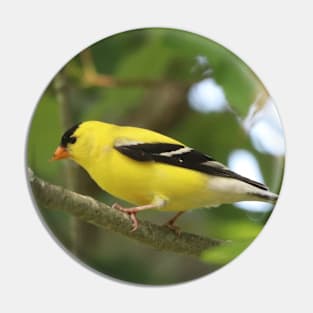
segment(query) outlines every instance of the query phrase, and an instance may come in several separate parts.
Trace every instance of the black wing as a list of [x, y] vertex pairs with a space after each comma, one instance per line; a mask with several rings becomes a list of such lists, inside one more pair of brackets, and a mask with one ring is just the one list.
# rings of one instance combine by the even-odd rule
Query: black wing
[[159, 143], [134, 143], [128, 144], [117, 144], [113, 147], [123, 154], [134, 160], [144, 162], [153, 161], [181, 167], [198, 171], [206, 174], [237, 179], [264, 190], [269, 190], [266, 186], [258, 182], [251, 180], [232, 171], [222, 164], [216, 161], [211, 157], [193, 149], [179, 144]]

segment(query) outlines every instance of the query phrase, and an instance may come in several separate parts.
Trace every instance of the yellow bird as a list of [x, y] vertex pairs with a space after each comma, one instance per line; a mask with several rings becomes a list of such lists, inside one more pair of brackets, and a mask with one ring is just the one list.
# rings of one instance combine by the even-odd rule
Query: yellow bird
[[136, 205], [127, 209], [116, 203], [112, 207], [129, 214], [133, 225], [132, 231], [137, 230], [138, 224], [136, 216], [137, 212], [148, 209], [157, 209], [167, 211], [179, 211], [176, 215], [165, 224], [174, 229], [174, 222], [184, 212], [190, 209], [216, 206], [225, 203], [231, 203], [241, 201], [259, 201], [275, 203], [277, 199], [277, 195], [269, 191], [265, 185], [235, 173], [209, 156], [193, 149], [176, 140], [153, 131], [141, 128], [131, 127], [122, 127], [117, 125], [95, 121], [86, 121], [72, 127], [63, 134], [61, 142], [51, 159], [56, 160], [70, 158], [86, 170], [93, 180], [103, 189], [114, 196]]

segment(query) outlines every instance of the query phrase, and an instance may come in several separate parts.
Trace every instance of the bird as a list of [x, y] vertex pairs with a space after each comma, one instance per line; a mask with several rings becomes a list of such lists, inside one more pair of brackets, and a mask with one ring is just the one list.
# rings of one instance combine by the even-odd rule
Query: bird
[[71, 159], [84, 169], [100, 188], [117, 198], [124, 200], [132, 205], [126, 208], [116, 202], [112, 207], [129, 215], [132, 225], [131, 231], [136, 231], [139, 224], [136, 214], [141, 211], [151, 209], [176, 212], [175, 214], [165, 225], [174, 230], [178, 229], [175, 223], [179, 216], [189, 210], [197, 208], [208, 208], [241, 201], [258, 201], [276, 203], [278, 195], [270, 191], [268, 187], [264, 184], [238, 174], [228, 168], [208, 155], [198, 151], [172, 138], [151, 130], [136, 127], [124, 126], [98, 121], [84, 121], [76, 124], [63, 133], [59, 146], [56, 149], [51, 159], [54, 160]]

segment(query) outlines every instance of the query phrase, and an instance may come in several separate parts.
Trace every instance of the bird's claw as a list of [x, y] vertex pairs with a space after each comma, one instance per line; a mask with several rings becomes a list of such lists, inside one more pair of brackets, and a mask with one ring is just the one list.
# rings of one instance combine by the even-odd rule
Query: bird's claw
[[117, 203], [114, 203], [112, 206], [113, 209], [118, 209], [116, 210], [122, 211], [122, 209], [124, 209], [122, 206]]
[[130, 213], [129, 215], [132, 222], [132, 226], [133, 226], [131, 230], [129, 231], [132, 232], [133, 232], [137, 230], [138, 226], [138, 221], [136, 217], [135, 213]]
[[125, 208], [118, 204], [119, 203], [114, 203], [112, 206], [113, 209], [116, 209], [122, 212], [127, 214], [130, 218], [132, 222], [132, 230], [131, 228], [130, 232], [133, 232], [137, 230], [138, 226], [138, 221], [136, 217], [136, 213], [138, 213], [132, 208]]
[[173, 231], [178, 235], [182, 234], [181, 233], [181, 231], [180, 227], [175, 225], [171, 223], [165, 223], [163, 226], [168, 228]]

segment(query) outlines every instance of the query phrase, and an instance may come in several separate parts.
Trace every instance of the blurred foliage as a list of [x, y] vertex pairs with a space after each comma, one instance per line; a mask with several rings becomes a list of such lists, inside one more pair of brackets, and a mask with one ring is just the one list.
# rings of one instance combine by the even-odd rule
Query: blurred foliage
[[[127, 120], [133, 126], [131, 116], [137, 111], [142, 112], [142, 107], [146, 108], [141, 115], [144, 121], [159, 101], [150, 101], [151, 97], [159, 97], [161, 101], [167, 101], [170, 109], [173, 100], [167, 97], [166, 87], [170, 86], [179, 96], [177, 102], [182, 98], [181, 106], [188, 104], [185, 87], [210, 76], [223, 88], [227, 99], [233, 110], [238, 114], [237, 119], [231, 111], [205, 114], [195, 111], [188, 106], [164, 132], [226, 164], [232, 150], [240, 148], [250, 151], [258, 161], [266, 183], [275, 193], [279, 191], [283, 168], [283, 159], [272, 155], [257, 152], [247, 134], [243, 129], [238, 120], [246, 115], [250, 106], [260, 92], [266, 92], [258, 79], [248, 67], [229, 51], [216, 43], [205, 38], [186, 32], [167, 29], [144, 29], [118, 34], [98, 42], [89, 48], [97, 73], [114, 79], [124, 81], [122, 85], [103, 87], [89, 85], [84, 79], [84, 65], [80, 54], [73, 58], [63, 69], [68, 79], [67, 93], [71, 96], [70, 109], [74, 122], [93, 119], [116, 123]], [[79, 258], [88, 265], [103, 273], [119, 279], [137, 283], [152, 284], [168, 284], [186, 281], [214, 271], [234, 258], [251, 243], [260, 231], [271, 213], [246, 212], [231, 205], [224, 205], [217, 208], [198, 210], [194, 210], [183, 215], [178, 222], [184, 230], [206, 236], [230, 240], [228, 244], [203, 253], [199, 259], [156, 250], [119, 235], [100, 229], [96, 229], [96, 235], [83, 234], [87, 239], [79, 254]], [[69, 161], [48, 163], [48, 161], [59, 142], [63, 131], [60, 120], [60, 111], [52, 81], [44, 93], [33, 116], [29, 130], [27, 150], [27, 162], [37, 175], [46, 180], [55, 184], [64, 185], [63, 168], [65, 163], [73, 168], [77, 166]], [[70, 217], [60, 210], [53, 211], [43, 208], [39, 208], [42, 217], [62, 245], [69, 249], [71, 245], [71, 226]], [[139, 214], [140, 218], [162, 223], [173, 215], [167, 212], [147, 211]], [[112, 203], [116, 200], [88, 181], [96, 198], [107, 203]], [[199, 55], [207, 60], [207, 65], [196, 63]], [[140, 84], [140, 80], [153, 82], [148, 85]], [[158, 123], [161, 129], [162, 119]], [[131, 81], [139, 81], [133, 85]]]

